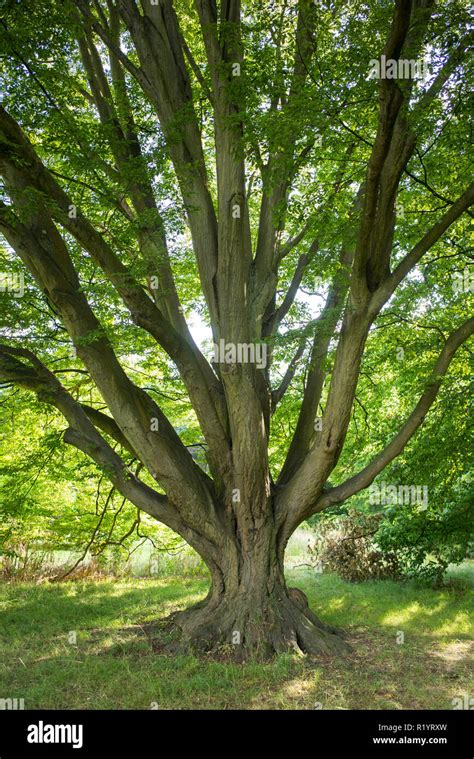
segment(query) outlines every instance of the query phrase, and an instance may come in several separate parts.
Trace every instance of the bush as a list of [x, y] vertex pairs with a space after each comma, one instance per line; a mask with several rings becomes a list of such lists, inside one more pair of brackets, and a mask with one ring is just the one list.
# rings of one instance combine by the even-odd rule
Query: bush
[[401, 577], [418, 579], [434, 585], [441, 585], [448, 566], [459, 563], [472, 555], [474, 548], [474, 482], [471, 475], [463, 475], [449, 493], [443, 495], [440, 489], [435, 492], [426, 508], [420, 509], [419, 504], [390, 505], [377, 512], [360, 497], [355, 508], [342, 503], [337, 514], [322, 514], [311, 520], [317, 538], [315, 547], [310, 553], [322, 568], [335, 572], [345, 579], [352, 581], [386, 577], [397, 578]]
[[396, 553], [392, 551], [383, 552], [376, 544], [375, 538], [380, 526], [382, 515], [377, 513], [363, 514], [351, 508], [346, 515], [327, 521], [320, 522], [317, 527], [315, 546], [309, 550], [319, 569], [336, 573], [345, 580], [352, 582], [375, 579], [396, 578], [400, 577], [401, 572]]

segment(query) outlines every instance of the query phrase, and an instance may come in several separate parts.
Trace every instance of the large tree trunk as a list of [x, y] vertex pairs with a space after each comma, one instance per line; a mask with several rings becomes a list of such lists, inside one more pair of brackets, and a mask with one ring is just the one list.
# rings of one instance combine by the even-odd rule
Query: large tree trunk
[[346, 652], [350, 648], [342, 639], [340, 631], [320, 621], [310, 609], [305, 595], [300, 589], [287, 587], [283, 566], [283, 549], [277, 547], [277, 530], [273, 523], [259, 529], [251, 544], [244, 550], [234, 537], [223, 550], [218, 564], [211, 564], [211, 586], [207, 597], [195, 606], [172, 615], [171, 619], [182, 632], [180, 646], [203, 652], [227, 653], [237, 660], [243, 660], [249, 657], [265, 660], [276, 654], [290, 651], [320, 655]]

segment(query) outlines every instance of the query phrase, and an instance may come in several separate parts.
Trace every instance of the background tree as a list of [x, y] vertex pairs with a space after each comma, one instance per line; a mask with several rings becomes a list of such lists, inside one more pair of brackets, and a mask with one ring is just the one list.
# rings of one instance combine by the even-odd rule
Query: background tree
[[[6, 3], [1, 26], [6, 95], [0, 113], [0, 167], [4, 182], [0, 227], [11, 272], [28, 270], [25, 297], [9, 303], [0, 350], [0, 377], [5, 383], [35, 391], [40, 401], [55, 407], [68, 421], [63, 440], [90, 457], [127, 501], [177, 532], [202, 556], [211, 573], [211, 586], [206, 601], [174, 617], [186, 640], [208, 649], [232, 641], [239, 655], [266, 655], [291, 648], [316, 653], [344, 649], [341, 637], [313, 615], [301, 593], [286, 587], [282, 563], [287, 540], [302, 521], [362, 491], [398, 456], [425, 419], [455, 354], [474, 330], [474, 322], [448, 306], [455, 294], [437, 289], [447, 270], [435, 260], [448, 255], [466, 262], [466, 228], [474, 187], [466, 187], [468, 129], [465, 119], [468, 12], [463, 3], [399, 0], [395, 3], [253, 2], [198, 0], [193, 4], [168, 0], [58, 2]], [[365, 466], [340, 480], [338, 466], [351, 425], [360, 381], [391, 304], [410, 304], [416, 317], [428, 318], [437, 298], [448, 305], [436, 327], [439, 337], [423, 345], [429, 364], [407, 374], [413, 406]], [[140, 373], [144, 366], [155, 377], [175, 372], [177, 391], [186, 390], [206, 451], [206, 467], [196, 462], [161, 400]], [[217, 345], [265, 347], [266, 362], [210, 360], [193, 337], [187, 320], [198, 313]], [[369, 78], [372, 59], [420, 61], [429, 52], [430, 78]], [[288, 398], [299, 408], [284, 454], [271, 457], [274, 431], [281, 440], [282, 415]], [[420, 268], [429, 257], [435, 287], [420, 287]]]

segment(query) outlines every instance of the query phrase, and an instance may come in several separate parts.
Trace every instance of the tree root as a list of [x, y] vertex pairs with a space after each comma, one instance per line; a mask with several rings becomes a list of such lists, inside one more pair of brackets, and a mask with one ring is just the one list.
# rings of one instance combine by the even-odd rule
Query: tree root
[[267, 661], [279, 654], [291, 652], [316, 656], [344, 655], [352, 650], [343, 639], [343, 632], [319, 620], [309, 607], [305, 595], [297, 589], [287, 589], [284, 593], [267, 597], [259, 603], [250, 598], [230, 598], [222, 597], [211, 601], [205, 600], [188, 609], [173, 614], [166, 620], [172, 628], [180, 633], [179, 638], [171, 644], [170, 653], [191, 653], [211, 655], [236, 661], [254, 660]]

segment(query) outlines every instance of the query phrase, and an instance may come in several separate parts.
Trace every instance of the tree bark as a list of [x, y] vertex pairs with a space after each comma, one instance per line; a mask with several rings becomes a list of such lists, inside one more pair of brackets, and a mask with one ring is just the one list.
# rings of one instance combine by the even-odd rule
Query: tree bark
[[238, 661], [250, 658], [266, 660], [276, 654], [291, 651], [316, 655], [340, 654], [351, 650], [337, 629], [320, 621], [309, 607], [305, 594], [297, 588], [288, 587], [285, 579], [283, 563], [284, 546], [278, 545], [279, 533], [274, 520], [262, 525], [244, 550], [234, 533], [223, 546], [217, 561], [208, 563], [211, 574], [211, 585], [207, 597], [197, 605], [172, 615], [170, 620], [181, 632], [178, 648], [226, 654]]

